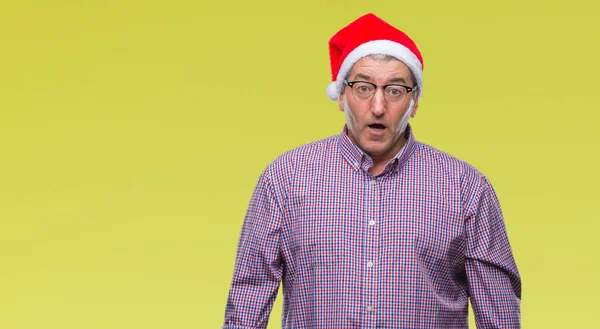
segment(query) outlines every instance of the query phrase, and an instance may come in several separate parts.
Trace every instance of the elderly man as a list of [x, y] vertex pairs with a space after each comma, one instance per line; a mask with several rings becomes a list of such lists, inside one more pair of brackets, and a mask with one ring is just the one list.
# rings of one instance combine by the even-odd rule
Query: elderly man
[[521, 282], [509, 243], [498, 200], [488, 179], [472, 166], [415, 139], [408, 120], [416, 114], [423, 89], [421, 53], [408, 36], [370, 13], [351, 23], [333, 36], [329, 45], [333, 81], [326, 90], [331, 100], [339, 100], [339, 109], [345, 113], [346, 125], [339, 135], [299, 147], [278, 157], [261, 175], [249, 205], [240, 236], [234, 272], [227, 303], [223, 328], [234, 329], [265, 328], [281, 281], [284, 294], [282, 324], [284, 329], [379, 328], [468, 328], [468, 300], [470, 299], [478, 328], [520, 328]]

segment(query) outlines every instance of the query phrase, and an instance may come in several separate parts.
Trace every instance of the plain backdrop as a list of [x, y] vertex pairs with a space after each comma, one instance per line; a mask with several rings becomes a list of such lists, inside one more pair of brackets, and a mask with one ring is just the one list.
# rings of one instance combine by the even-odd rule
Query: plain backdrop
[[[364, 13], [373, 12], [412, 36], [424, 56], [424, 93], [416, 119], [411, 120], [416, 138], [471, 163], [489, 177], [501, 201], [511, 244], [523, 279], [522, 321], [525, 328], [599, 328], [599, 209], [598, 141], [599, 7], [594, 1], [337, 1], [196, 1], [180, 0], [28, 1], [2, 0], [0, 10], [0, 329], [46, 329], [217, 328], [221, 327], [243, 216], [260, 173], [276, 156], [296, 146], [339, 133], [345, 121], [335, 102], [328, 101], [324, 90], [331, 79], [327, 43], [335, 32]], [[268, 328], [280, 328], [280, 295]]]

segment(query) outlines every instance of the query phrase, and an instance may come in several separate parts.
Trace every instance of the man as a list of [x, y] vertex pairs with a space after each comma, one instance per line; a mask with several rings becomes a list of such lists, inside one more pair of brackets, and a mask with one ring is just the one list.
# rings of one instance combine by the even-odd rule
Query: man
[[278, 157], [261, 175], [248, 208], [239, 242], [234, 273], [225, 313], [224, 329], [265, 328], [281, 281], [284, 295], [282, 329], [377, 328], [468, 328], [468, 299], [472, 304], [478, 328], [520, 328], [521, 282], [511, 250], [497, 197], [487, 178], [468, 164], [417, 141], [407, 121], [416, 114], [423, 89], [423, 60], [415, 44], [408, 36], [371, 13], [356, 20], [333, 36], [329, 44], [333, 81], [326, 90], [331, 100], [339, 100], [339, 108], [346, 114], [346, 124], [341, 134], [297, 148]]

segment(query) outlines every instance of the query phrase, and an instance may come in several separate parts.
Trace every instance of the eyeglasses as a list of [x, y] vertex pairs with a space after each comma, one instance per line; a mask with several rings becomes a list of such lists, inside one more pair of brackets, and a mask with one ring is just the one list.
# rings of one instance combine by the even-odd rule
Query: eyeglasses
[[[417, 89], [419, 86], [411, 87], [398, 84], [388, 84], [382, 86], [384, 98], [388, 104], [400, 104], [406, 99], [407, 94]], [[366, 102], [371, 100], [375, 94], [376, 91], [379, 86], [373, 83], [364, 81], [353, 81], [349, 82], [344, 79], [344, 84], [351, 88], [354, 98], [359, 101]]]

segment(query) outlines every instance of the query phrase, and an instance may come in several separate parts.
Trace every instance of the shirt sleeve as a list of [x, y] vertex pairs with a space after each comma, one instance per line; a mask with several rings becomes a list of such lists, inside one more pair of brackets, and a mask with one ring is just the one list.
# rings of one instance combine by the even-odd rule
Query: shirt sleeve
[[474, 196], [467, 211], [466, 225], [467, 243], [466, 247], [465, 264], [470, 293], [470, 298], [477, 326], [478, 329], [515, 328], [521, 328], [520, 304], [521, 300], [521, 281], [509, 242], [499, 202], [493, 188], [487, 179], [483, 178], [478, 187], [478, 191]]
[[251, 199], [244, 221], [238, 243], [234, 272], [227, 300], [223, 329], [259, 329], [266, 328], [271, 310], [276, 298], [282, 276], [282, 264], [279, 250], [281, 210], [276, 198], [266, 169], [260, 177]]

